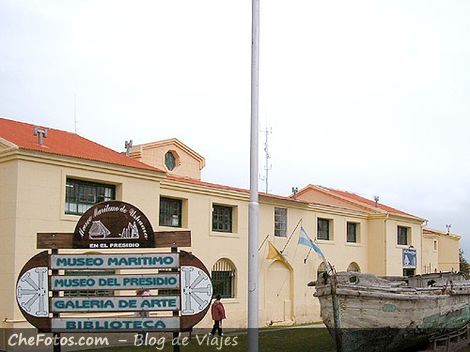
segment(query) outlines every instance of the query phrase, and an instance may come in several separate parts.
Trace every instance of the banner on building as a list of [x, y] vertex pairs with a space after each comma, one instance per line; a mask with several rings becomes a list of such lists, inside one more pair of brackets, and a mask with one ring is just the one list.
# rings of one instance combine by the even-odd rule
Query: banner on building
[[403, 268], [408, 269], [406, 268], [415, 269], [417, 265], [417, 258], [416, 249], [412, 248], [406, 248], [408, 249], [403, 249], [403, 255], [402, 253], [403, 261]]

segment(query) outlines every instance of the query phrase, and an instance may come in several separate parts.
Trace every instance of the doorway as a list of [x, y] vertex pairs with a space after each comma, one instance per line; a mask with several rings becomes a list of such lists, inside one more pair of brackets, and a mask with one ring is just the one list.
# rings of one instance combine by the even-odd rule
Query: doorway
[[266, 297], [267, 319], [269, 324], [284, 322], [292, 320], [292, 304], [293, 300], [291, 287], [292, 273], [291, 269], [283, 263], [279, 261], [274, 261], [268, 269], [266, 288]]

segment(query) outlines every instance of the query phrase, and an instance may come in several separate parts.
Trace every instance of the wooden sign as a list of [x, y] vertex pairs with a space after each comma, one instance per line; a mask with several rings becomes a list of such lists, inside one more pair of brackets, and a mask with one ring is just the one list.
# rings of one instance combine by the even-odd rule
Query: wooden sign
[[[202, 319], [209, 308], [213, 292], [211, 280], [207, 269], [200, 260], [188, 252], [183, 251], [162, 255], [179, 264], [175, 272], [153, 274], [95, 275], [50, 275], [52, 268], [73, 269], [74, 273], [85, 270], [115, 267], [106, 263], [108, 259], [126, 258], [125, 269], [132, 269], [131, 263], [136, 265], [133, 269], [142, 269], [142, 263], [135, 258], [159, 258], [162, 254], [118, 254], [100, 255], [78, 254], [50, 255], [46, 250], [28, 260], [20, 273], [16, 288], [17, 302], [26, 320], [43, 332], [74, 331], [93, 331], [93, 325], [99, 331], [127, 330], [132, 331], [186, 331]], [[144, 324], [142, 318], [110, 319], [97, 317], [75, 318], [50, 318], [51, 313], [70, 313], [73, 312], [89, 313], [94, 312], [179, 312], [178, 317], [169, 316], [150, 319]], [[116, 292], [139, 288], [176, 288], [179, 287], [179, 294], [175, 296], [161, 295], [139, 296], [117, 295]], [[108, 297], [50, 297], [51, 292], [83, 291], [93, 289], [110, 289], [115, 293]], [[157, 260], [148, 265], [160, 265], [161, 261]], [[63, 263], [74, 264], [69, 266]], [[129, 258], [135, 259], [129, 262]]]
[[88, 210], [82, 215], [75, 228], [73, 242], [74, 248], [105, 249], [146, 248], [154, 248], [154, 239], [152, 226], [147, 218], [141, 211], [131, 204], [119, 201], [105, 201], [97, 204]]
[[[200, 260], [192, 254], [181, 250], [177, 251], [178, 246], [191, 246], [190, 231], [170, 232], [154, 232], [147, 218], [136, 207], [124, 202], [111, 201], [98, 204], [86, 211], [78, 222], [74, 234], [58, 233], [38, 234], [38, 248], [54, 249], [53, 253], [44, 251], [31, 258], [24, 266], [19, 275], [16, 288], [17, 303], [26, 320], [43, 332], [111, 332], [136, 331], [140, 332], [161, 331], [188, 331], [203, 318], [209, 308], [213, 292], [212, 284], [208, 270]], [[100, 250], [114, 249], [114, 253], [80, 254], [62, 254], [57, 251], [62, 248], [82, 248]], [[171, 253], [151, 253], [119, 252], [131, 248], [160, 248], [171, 247]], [[107, 296], [70, 296], [70, 291], [85, 292], [108, 291]], [[148, 295], [132, 294], [134, 290], [148, 289]], [[104, 312], [117, 315], [109, 317], [89, 316]], [[160, 294], [158, 290], [176, 290], [174, 295]], [[106, 273], [114, 270], [125, 270], [126, 274]], [[75, 313], [73, 317], [61, 317], [62, 313]], [[121, 316], [128, 311], [131, 315]], [[155, 272], [149, 274], [149, 268]]]
[[153, 296], [143, 297], [133, 296], [129, 297], [125, 296], [116, 296], [112, 297], [52, 297], [50, 302], [51, 312], [102, 312], [125, 311], [180, 311], [180, 296]]
[[142, 274], [130, 275], [129, 274], [119, 275], [54, 275], [50, 277], [50, 282], [49, 286], [51, 291], [79, 291], [102, 290], [115, 290], [160, 289], [180, 289], [180, 273], [158, 273], [149, 275]]
[[[154, 241], [154, 248], [184, 247], [191, 247], [191, 235], [190, 231], [159, 231], [153, 233]], [[71, 249], [76, 248], [73, 244], [74, 233], [67, 233], [54, 232], [50, 233], [37, 233], [37, 249]]]
[[180, 317], [163, 317], [161, 318], [77, 318], [54, 318], [51, 322], [51, 330], [55, 332], [65, 332], [69, 333], [76, 332], [132, 332], [155, 331], [163, 331], [167, 332], [174, 331], [180, 331], [181, 321]]
[[140, 269], [175, 268], [179, 268], [179, 255], [175, 253], [161, 253], [149, 254], [101, 254], [97, 255], [87, 254], [72, 254], [52, 255], [50, 259], [50, 265], [51, 269], [77, 270], [90, 269]]

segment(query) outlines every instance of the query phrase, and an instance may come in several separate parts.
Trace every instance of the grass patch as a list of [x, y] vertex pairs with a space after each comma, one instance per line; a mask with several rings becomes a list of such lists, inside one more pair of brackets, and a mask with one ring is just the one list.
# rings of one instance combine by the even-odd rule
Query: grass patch
[[[295, 352], [307, 350], [313, 350], [317, 352], [330, 352], [335, 351], [332, 339], [325, 328], [288, 328], [286, 329], [266, 329], [260, 330], [259, 338], [260, 344], [260, 352], [280, 351], [285, 352]], [[209, 340], [207, 336], [199, 334], [199, 341], [194, 334], [190, 344], [186, 346], [181, 346], [181, 352], [206, 352], [210, 351], [215, 352], [219, 351], [234, 352], [245, 352], [247, 349], [247, 334], [229, 334], [223, 338], [215, 337]], [[174, 350], [170, 340], [168, 340], [162, 350], [162, 345], [135, 347], [128, 346], [118, 347], [103, 348], [98, 351], [115, 352], [120, 352], [129, 351], [142, 352], [159, 351], [170, 352]], [[221, 339], [224, 339], [225, 344], [231, 343], [229, 346], [226, 345], [221, 348]], [[90, 350], [94, 352], [99, 350]]]

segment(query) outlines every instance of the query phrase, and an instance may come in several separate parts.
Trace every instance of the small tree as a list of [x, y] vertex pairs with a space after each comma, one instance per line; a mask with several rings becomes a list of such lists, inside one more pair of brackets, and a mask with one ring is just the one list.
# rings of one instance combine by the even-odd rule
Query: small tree
[[464, 274], [467, 278], [470, 277], [470, 265], [467, 261], [464, 256], [464, 253], [462, 249], [459, 249], [459, 256], [460, 268], [460, 272]]

